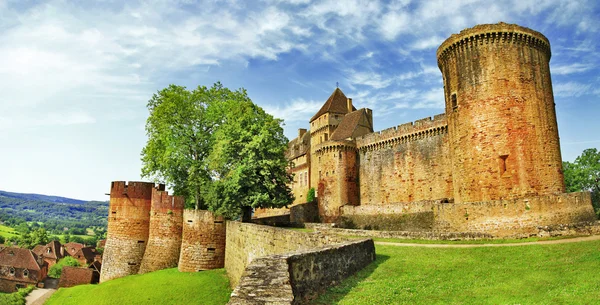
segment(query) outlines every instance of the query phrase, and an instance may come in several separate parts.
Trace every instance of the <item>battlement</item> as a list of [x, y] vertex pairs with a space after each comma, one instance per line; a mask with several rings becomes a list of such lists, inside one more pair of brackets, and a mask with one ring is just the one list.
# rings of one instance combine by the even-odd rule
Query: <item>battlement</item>
[[153, 212], [166, 213], [177, 211], [181, 211], [184, 209], [185, 199], [181, 196], [177, 196], [169, 195], [168, 191], [161, 190], [158, 188], [153, 188], [152, 193], [152, 204], [151, 208]]
[[[132, 181], [128, 182], [122, 181], [113, 181], [111, 183], [110, 198], [122, 198], [126, 197], [128, 198], [145, 199], [149, 200], [152, 196], [152, 191], [156, 185], [154, 183], [146, 182]], [[164, 184], [159, 184], [157, 187], [159, 190], [164, 191]]]
[[317, 155], [332, 151], [349, 150], [356, 150], [356, 146], [354, 142], [345, 140], [331, 140], [320, 144], [315, 147], [314, 152]]
[[548, 55], [548, 60], [551, 55], [549, 40], [543, 34], [525, 27], [522, 27], [515, 24], [509, 24], [501, 22], [497, 24], [486, 24], [480, 25], [467, 29], [463, 30], [458, 34], [453, 34], [445, 41], [441, 44], [437, 51], [438, 65], [445, 61], [451, 53], [457, 50], [462, 50], [475, 47], [479, 45], [494, 43], [521, 44], [527, 45], [541, 50]]
[[374, 132], [357, 138], [356, 143], [357, 148], [362, 151], [379, 149], [379, 148], [390, 144], [394, 145], [398, 143], [404, 143], [418, 140], [446, 133], [447, 131], [447, 123], [445, 114], [437, 114], [433, 118], [429, 117], [399, 125], [395, 127], [388, 128], [378, 132]]

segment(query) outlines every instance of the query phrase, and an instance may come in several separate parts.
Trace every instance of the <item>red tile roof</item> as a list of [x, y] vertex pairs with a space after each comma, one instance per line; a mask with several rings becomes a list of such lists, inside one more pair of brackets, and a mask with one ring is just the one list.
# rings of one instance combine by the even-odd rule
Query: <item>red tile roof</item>
[[[348, 113], [347, 98], [342, 91], [338, 88], [336, 88], [329, 98], [317, 113], [311, 118], [309, 122], [311, 122], [315, 120], [322, 115], [329, 112], [333, 113], [337, 113], [344, 114]], [[353, 105], [352, 110], [353, 111], [357, 110]]]
[[[52, 258], [50, 259], [58, 260], [65, 256], [61, 254], [61, 245], [59, 241], [54, 240], [50, 242], [46, 245], [38, 245], [34, 247], [33, 251], [36, 255], [45, 257], [46, 258]], [[50, 249], [50, 251], [47, 250]]]
[[346, 115], [340, 123], [336, 129], [331, 136], [331, 140], [343, 140], [351, 137], [358, 126], [363, 115], [366, 115], [366, 109], [362, 109], [358, 110]]
[[30, 270], [41, 270], [41, 268], [37, 261], [37, 257], [32, 251], [28, 249], [11, 247], [8, 247], [0, 250], [0, 265], [4, 266], [8, 266], [16, 268], [22, 268]]

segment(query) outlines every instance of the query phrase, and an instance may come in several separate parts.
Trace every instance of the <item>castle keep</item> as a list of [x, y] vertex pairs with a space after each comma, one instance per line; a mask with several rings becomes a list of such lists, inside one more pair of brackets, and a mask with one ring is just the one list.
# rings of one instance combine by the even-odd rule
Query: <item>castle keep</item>
[[[340, 89], [335, 89], [323, 106], [309, 121], [310, 131], [301, 128], [297, 137], [289, 142], [288, 157], [293, 163], [294, 182], [291, 186], [296, 199], [293, 205], [303, 204], [310, 188], [317, 190], [319, 216], [322, 222], [336, 222], [347, 226], [402, 230], [442, 230], [483, 232], [496, 236], [533, 235], [536, 226], [575, 223], [594, 220], [594, 216], [589, 195], [584, 193], [565, 194], [558, 133], [549, 65], [551, 54], [549, 40], [541, 33], [513, 24], [500, 23], [476, 26], [451, 36], [437, 49], [437, 59], [444, 83], [445, 113], [373, 133], [373, 118], [371, 109], [356, 109]], [[255, 214], [260, 217], [279, 212], [260, 210]]]

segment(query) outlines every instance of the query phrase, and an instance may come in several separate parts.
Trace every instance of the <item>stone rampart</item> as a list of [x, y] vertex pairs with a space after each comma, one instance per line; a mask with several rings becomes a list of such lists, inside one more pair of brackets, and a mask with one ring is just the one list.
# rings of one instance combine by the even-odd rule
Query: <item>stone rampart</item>
[[381, 205], [345, 206], [341, 208], [341, 217], [338, 226], [345, 228], [376, 230], [409, 231], [423, 231], [432, 230], [434, 222], [433, 213], [433, 207], [437, 201], [428, 200], [408, 203], [397, 203]]
[[344, 242], [343, 238], [321, 234], [308, 233], [247, 223], [227, 221], [227, 236], [225, 256], [225, 266], [230, 281], [231, 287], [236, 287], [246, 267], [256, 258], [295, 251], [312, 249], [336, 243]]
[[429, 117], [406, 123], [362, 136], [356, 138], [356, 145], [358, 149], [362, 151], [371, 150], [377, 150], [390, 144], [401, 143], [405, 143], [448, 132], [447, 131], [447, 122], [445, 114], [437, 114], [433, 118]]
[[223, 217], [215, 215], [211, 212], [203, 210], [185, 210], [183, 214], [183, 235], [178, 269], [182, 272], [195, 272], [199, 271], [219, 268], [223, 268], [225, 259], [225, 251], [226, 229]]
[[375, 258], [374, 242], [370, 239], [361, 240], [326, 246], [315, 249], [284, 254], [272, 255], [255, 259], [250, 263], [243, 275], [238, 285], [233, 292], [229, 304], [305, 304], [310, 300], [315, 298], [329, 287], [339, 282], [370, 264]]
[[538, 234], [546, 226], [555, 226], [561, 224], [574, 224], [595, 221], [595, 215], [591, 203], [590, 192], [574, 193], [551, 195], [505, 200], [498, 200], [482, 202], [437, 204], [434, 208], [435, 228], [448, 232], [477, 232], [489, 234], [498, 237], [526, 237]]
[[165, 191], [161, 191], [157, 189], [153, 189], [152, 195], [149, 228], [149, 240], [140, 267], [139, 273], [143, 273], [170, 268], [176, 267], [178, 263], [182, 238], [182, 232], [183, 212], [185, 201], [183, 197], [179, 196], [171, 196]]

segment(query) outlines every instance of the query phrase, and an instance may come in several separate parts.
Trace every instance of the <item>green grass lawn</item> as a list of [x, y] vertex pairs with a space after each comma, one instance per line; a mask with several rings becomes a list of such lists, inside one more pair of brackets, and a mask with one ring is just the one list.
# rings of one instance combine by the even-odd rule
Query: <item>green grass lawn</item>
[[6, 238], [17, 236], [20, 234], [17, 232], [12, 228], [7, 226], [1, 225], [0, 226], [0, 235]]
[[[556, 236], [554, 237], [532, 237], [520, 239], [489, 239], [467, 240], [427, 240], [409, 239], [387, 238], [383, 238], [373, 237], [372, 239], [375, 241], [401, 243], [431, 244], [494, 244], [517, 243], [523, 243], [543, 241], [566, 239], [575, 238], [580, 236]], [[363, 239], [368, 237], [353, 236], [349, 236], [350, 238]]]
[[44, 305], [83, 305], [87, 304], [100, 305], [125, 304], [131, 305], [138, 304], [158, 304], [162, 305], [175, 304], [227, 304], [231, 291], [228, 280], [224, 269], [219, 269], [194, 273], [184, 273], [177, 271], [177, 268], [173, 268], [140, 275], [134, 275], [112, 280], [96, 285], [84, 285], [68, 288], [60, 288]]
[[523, 247], [463, 248], [430, 248], [414, 247], [376, 246], [377, 258], [375, 262], [338, 286], [329, 289], [327, 293], [317, 300], [313, 304], [600, 304], [600, 240], [576, 243], [549, 245], [534, 245]]

